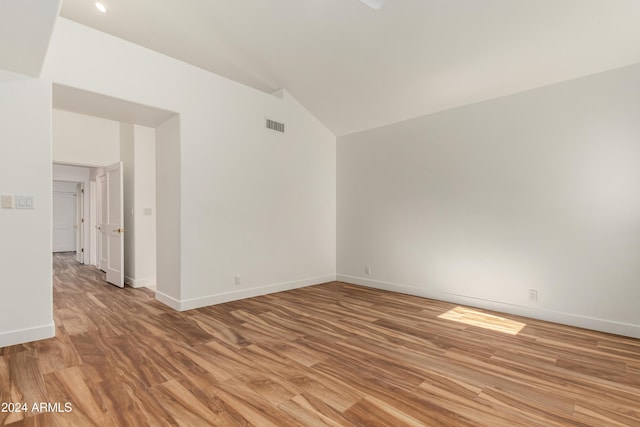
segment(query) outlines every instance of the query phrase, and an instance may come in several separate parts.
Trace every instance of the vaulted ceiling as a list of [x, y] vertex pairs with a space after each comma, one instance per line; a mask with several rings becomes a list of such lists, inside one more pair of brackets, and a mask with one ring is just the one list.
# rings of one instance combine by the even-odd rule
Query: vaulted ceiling
[[36, 77], [40, 75], [54, 25], [60, 9], [60, 0], [52, 0], [44, 2], [40, 0], [1, 0], [0, 5], [0, 80], [18, 78], [22, 75]]
[[493, 98], [640, 62], [640, 0], [387, 0], [378, 11], [353, 0], [102, 0], [109, 10], [107, 15], [97, 12], [92, 0], [63, 0], [62, 16], [168, 55], [264, 91], [285, 88], [338, 136], [458, 106]]

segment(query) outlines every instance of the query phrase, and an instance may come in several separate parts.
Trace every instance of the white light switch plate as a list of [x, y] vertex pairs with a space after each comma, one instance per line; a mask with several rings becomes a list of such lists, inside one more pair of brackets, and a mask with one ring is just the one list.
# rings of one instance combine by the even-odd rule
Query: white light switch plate
[[33, 196], [29, 196], [19, 195], [17, 196], [16, 197], [16, 209], [33, 209], [34, 207]]
[[1, 198], [0, 205], [1, 203], [1, 208], [6, 209], [13, 209], [14, 207], [14, 200], [12, 195], [2, 195]]

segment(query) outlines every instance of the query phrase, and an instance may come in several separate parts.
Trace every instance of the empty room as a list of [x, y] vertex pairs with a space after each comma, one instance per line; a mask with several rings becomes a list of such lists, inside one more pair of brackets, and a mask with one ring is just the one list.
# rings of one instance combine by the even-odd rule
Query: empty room
[[2, 0], [0, 10], [0, 425], [31, 426], [640, 426], [640, 2], [633, 0], [128, 0]]

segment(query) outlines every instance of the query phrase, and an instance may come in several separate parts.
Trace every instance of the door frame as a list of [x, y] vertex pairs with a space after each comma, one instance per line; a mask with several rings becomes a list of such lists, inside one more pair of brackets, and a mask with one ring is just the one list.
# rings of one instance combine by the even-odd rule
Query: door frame
[[75, 248], [77, 261], [84, 264], [84, 258], [85, 252], [84, 248], [85, 244], [84, 237], [85, 214], [84, 191], [84, 183], [79, 181], [76, 185], [76, 219], [75, 217], [76, 227], [75, 239], [76, 241]]
[[104, 197], [103, 193], [106, 193], [106, 175], [103, 174], [96, 177], [96, 246], [95, 244], [96, 251], [96, 266], [104, 272], [106, 272], [107, 266], [107, 258], [103, 256], [103, 252], [106, 251], [105, 242], [103, 242], [103, 235], [102, 231], [103, 217], [105, 214]]

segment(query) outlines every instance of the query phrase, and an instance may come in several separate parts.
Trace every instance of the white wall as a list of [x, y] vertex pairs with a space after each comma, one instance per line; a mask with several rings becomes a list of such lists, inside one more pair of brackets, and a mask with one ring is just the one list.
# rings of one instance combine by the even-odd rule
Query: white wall
[[120, 157], [120, 124], [115, 121], [61, 110], [53, 109], [53, 162], [89, 166], [106, 166], [118, 162]]
[[90, 172], [91, 168], [78, 166], [71, 166], [67, 165], [53, 164], [53, 180], [56, 181], [83, 182], [88, 182], [90, 179]]
[[55, 331], [52, 307], [51, 247], [52, 243], [51, 202], [51, 82], [31, 79], [0, 82], [0, 163], [0, 194], [29, 195], [34, 197], [34, 210], [0, 209], [0, 283], [0, 347], [28, 341], [52, 337]]
[[136, 276], [135, 272], [136, 268], [135, 246], [136, 242], [136, 234], [134, 216], [134, 199], [135, 195], [134, 188], [134, 124], [120, 123], [120, 159], [123, 163], [123, 211], [124, 227], [126, 231], [124, 234], [124, 270], [125, 282], [130, 284]]
[[136, 276], [133, 282], [133, 286], [156, 286], [156, 155], [155, 151], [156, 141], [156, 134], [155, 129], [138, 125], [134, 125], [134, 159], [135, 163], [134, 174], [134, 191], [135, 195], [134, 212], [134, 218], [136, 234], [135, 241]]
[[181, 173], [180, 166], [181, 162], [180, 153], [180, 116], [175, 116], [156, 128], [156, 192], [157, 268], [157, 298], [166, 304], [179, 308], [181, 300], [181, 259], [182, 255], [181, 232]]
[[[174, 307], [184, 309], [327, 281], [335, 278], [335, 136], [287, 94], [280, 99], [65, 19], [61, 18], [57, 22], [42, 76], [59, 84], [180, 113], [180, 241], [164, 242], [181, 248], [180, 277], [178, 298], [171, 302]], [[288, 131], [284, 136], [264, 129], [264, 116], [287, 122]], [[160, 205], [158, 207], [158, 248], [161, 244]], [[241, 286], [234, 285], [235, 274], [241, 275]], [[158, 290], [165, 293], [158, 277]]]
[[71, 193], [75, 194], [76, 192], [76, 182], [72, 182], [56, 181], [54, 180], [52, 184], [52, 188], [53, 192], [58, 192]]
[[126, 232], [124, 238], [125, 282], [132, 287], [152, 286], [156, 285], [156, 231], [155, 212], [156, 208], [155, 161], [155, 129], [137, 125], [121, 123], [120, 148], [121, 158], [123, 162], [124, 182], [124, 215]]
[[[640, 338], [640, 164], [640, 65], [638, 65], [339, 138], [338, 145], [338, 278], [342, 280], [634, 336]], [[528, 289], [538, 290], [538, 303], [528, 301]], [[366, 264], [373, 268], [370, 276], [363, 274]]]

